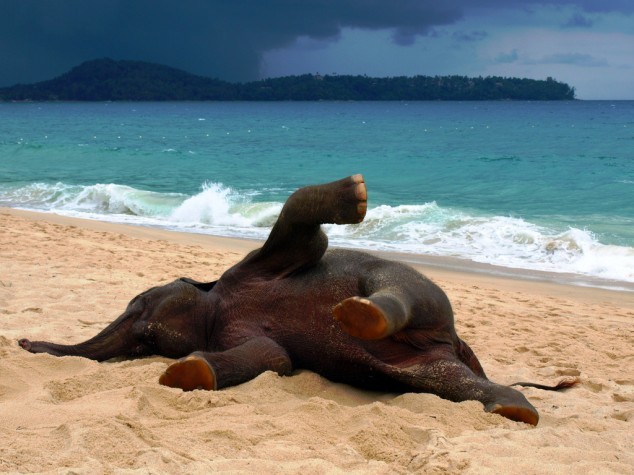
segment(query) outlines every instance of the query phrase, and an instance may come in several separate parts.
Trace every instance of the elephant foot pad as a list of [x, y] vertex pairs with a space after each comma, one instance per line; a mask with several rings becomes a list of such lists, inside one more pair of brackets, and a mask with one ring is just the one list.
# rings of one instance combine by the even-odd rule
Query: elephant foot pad
[[517, 405], [508, 405], [496, 404], [485, 409], [489, 412], [494, 413], [515, 421], [522, 422], [535, 426], [538, 422], [539, 416], [537, 412], [534, 408], [524, 407]]
[[367, 200], [368, 198], [366, 186], [363, 179], [362, 175], [358, 174], [351, 177], [352, 181], [354, 185], [354, 191], [355, 197], [358, 201], [357, 208], [358, 217], [358, 221], [361, 222], [364, 218], [367, 211]]
[[386, 317], [381, 309], [369, 299], [360, 297], [351, 297], [341, 302], [333, 308], [333, 315], [335, 319], [339, 321], [344, 331], [354, 337], [366, 340], [374, 340], [386, 337], [388, 333], [388, 323]]
[[168, 367], [159, 379], [159, 383], [163, 385], [175, 388], [180, 388], [185, 391], [189, 391], [197, 389], [212, 390], [216, 389], [216, 384], [214, 372], [208, 362], [199, 356], [189, 356], [179, 360]]

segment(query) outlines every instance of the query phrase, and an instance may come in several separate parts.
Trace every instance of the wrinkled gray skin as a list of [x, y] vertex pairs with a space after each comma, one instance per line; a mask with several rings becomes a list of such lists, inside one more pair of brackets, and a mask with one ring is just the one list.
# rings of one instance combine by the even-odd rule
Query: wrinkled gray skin
[[181, 359], [170, 366], [158, 381], [162, 384], [185, 389], [217, 389], [246, 382], [268, 369], [287, 376], [296, 368], [306, 368], [335, 381], [378, 390], [428, 392], [453, 401], [476, 400], [482, 402], [486, 411], [497, 413], [514, 420], [537, 424], [538, 413], [519, 391], [489, 381], [473, 352], [456, 334], [452, 309], [448, 298], [440, 288], [409, 266], [350, 250], [327, 250], [327, 238], [319, 228], [322, 223], [352, 224], [362, 221], [365, 215], [367, 195], [362, 176], [356, 175], [332, 183], [302, 188], [289, 197], [265, 244], [223, 274], [217, 282], [201, 283], [183, 278], [166, 285], [150, 289], [134, 298], [120, 317], [92, 339], [76, 345], [68, 345], [20, 340], [19, 345], [30, 352], [81, 356], [101, 361], [116, 357], [135, 357], [157, 355]]

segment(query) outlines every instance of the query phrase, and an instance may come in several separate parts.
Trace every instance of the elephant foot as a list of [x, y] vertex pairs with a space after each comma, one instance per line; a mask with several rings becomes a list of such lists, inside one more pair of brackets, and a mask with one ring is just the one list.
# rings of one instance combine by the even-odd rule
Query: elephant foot
[[368, 195], [366, 186], [362, 174], [356, 174], [337, 181], [319, 185], [308, 186], [298, 190], [289, 197], [278, 219], [277, 228], [280, 223], [299, 224], [323, 224], [327, 223], [342, 224], [354, 224], [362, 222], [367, 212], [367, 203]]
[[485, 411], [488, 412], [497, 414], [517, 422], [522, 422], [536, 426], [539, 420], [539, 415], [536, 409], [520, 394], [521, 397], [513, 398], [510, 399], [504, 398], [485, 405]]
[[216, 380], [214, 372], [211, 366], [204, 358], [193, 354], [181, 359], [169, 366], [159, 379], [159, 384], [175, 388], [180, 388], [185, 391], [189, 391], [197, 389], [212, 390], [216, 390]]
[[357, 201], [357, 208], [358, 222], [361, 222], [364, 218], [367, 211], [367, 191], [365, 183], [362, 174], [352, 175], [351, 179], [353, 183], [354, 189], [354, 194]]
[[354, 337], [366, 340], [375, 340], [383, 338], [389, 335], [388, 326], [388, 321], [382, 310], [374, 303], [367, 298], [357, 297], [352, 297], [342, 301], [333, 308], [333, 315], [335, 319], [339, 321], [344, 331]]

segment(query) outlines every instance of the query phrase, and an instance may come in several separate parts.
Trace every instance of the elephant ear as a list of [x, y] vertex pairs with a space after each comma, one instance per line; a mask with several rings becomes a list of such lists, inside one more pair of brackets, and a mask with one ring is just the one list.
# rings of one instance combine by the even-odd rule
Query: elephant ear
[[205, 292], [209, 292], [215, 285], [218, 281], [206, 282], [207, 283], [197, 281], [190, 278], [183, 277], [178, 280], [180, 280], [188, 284], [192, 285], [198, 289]]

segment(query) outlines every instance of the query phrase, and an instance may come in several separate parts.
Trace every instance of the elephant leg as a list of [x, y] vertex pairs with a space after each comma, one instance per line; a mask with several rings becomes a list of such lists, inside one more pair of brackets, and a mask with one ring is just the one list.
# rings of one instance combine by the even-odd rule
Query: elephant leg
[[360, 295], [344, 300], [334, 307], [333, 314], [346, 332], [355, 337], [367, 340], [375, 340], [385, 338], [404, 330], [421, 330], [434, 333], [443, 340], [452, 341], [456, 338], [455, 334], [453, 312], [447, 296], [437, 285], [409, 266], [384, 260], [380, 265], [376, 265], [364, 271], [360, 284]]
[[485, 372], [471, 348], [457, 336], [454, 325], [453, 309], [446, 295], [437, 285], [410, 267], [391, 262], [387, 262], [378, 267], [368, 271], [360, 283], [360, 289], [363, 296], [355, 296], [344, 300], [333, 308], [333, 316], [340, 324], [343, 330], [352, 336], [365, 340], [380, 340], [391, 336], [393, 340], [402, 342], [424, 352], [439, 344], [449, 344], [453, 349], [452, 354], [478, 376], [486, 379]]
[[473, 351], [466, 342], [459, 338], [457, 340], [457, 344], [454, 344], [456, 354], [460, 361], [462, 362], [478, 376], [487, 379], [487, 377], [478, 359]]
[[305, 187], [294, 192], [287, 200], [263, 247], [249, 255], [235, 270], [247, 269], [251, 274], [255, 265], [262, 274], [287, 275], [297, 270], [317, 263], [326, 251], [328, 244], [328, 239], [319, 226], [326, 223], [345, 224], [354, 224], [363, 221], [367, 207], [367, 191], [362, 175], [354, 175], [331, 183]]
[[274, 371], [281, 375], [289, 375], [292, 370], [292, 363], [286, 351], [274, 341], [266, 337], [259, 337], [250, 340], [241, 345], [222, 352], [195, 352], [169, 366], [160, 378], [159, 383], [166, 386], [180, 388], [186, 391], [197, 389], [213, 390], [236, 385], [249, 381], [265, 371]]
[[429, 360], [405, 370], [409, 384], [422, 392], [433, 393], [445, 399], [457, 402], [469, 400], [478, 400], [483, 404], [486, 412], [495, 413], [512, 420], [537, 425], [539, 418], [538, 412], [528, 401], [522, 393], [510, 387], [497, 384], [477, 375], [463, 363], [452, 358], [452, 357]]
[[358, 174], [329, 183], [304, 187], [297, 190], [289, 197], [284, 206], [276, 224], [282, 227], [286, 225], [301, 224], [322, 224], [326, 223], [343, 224], [355, 224], [361, 222], [365, 215], [367, 207], [367, 191], [362, 174]]
[[367, 297], [361, 297], [355, 296], [344, 300], [333, 308], [333, 316], [340, 324], [344, 331], [354, 337], [366, 340], [375, 340], [382, 339], [399, 331], [405, 327], [411, 322], [412, 314], [405, 300], [396, 293], [386, 290], [377, 292]]

